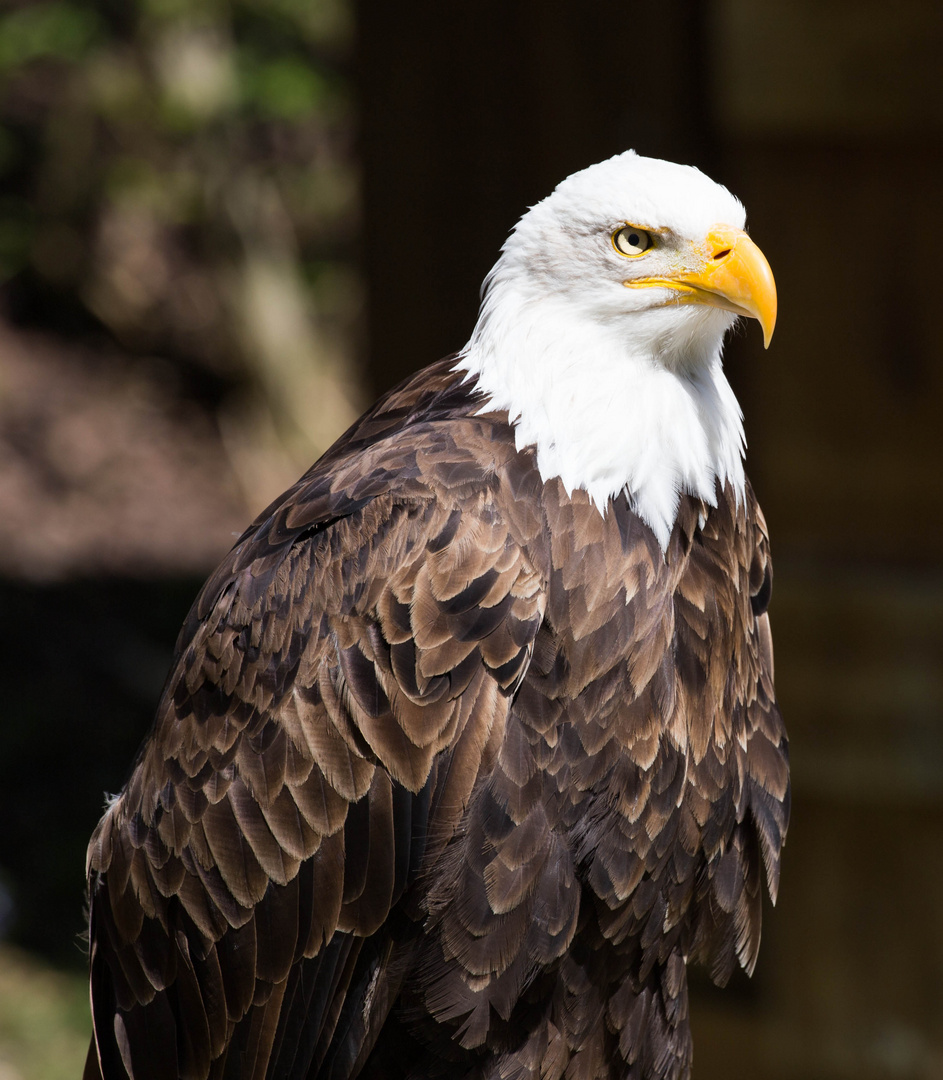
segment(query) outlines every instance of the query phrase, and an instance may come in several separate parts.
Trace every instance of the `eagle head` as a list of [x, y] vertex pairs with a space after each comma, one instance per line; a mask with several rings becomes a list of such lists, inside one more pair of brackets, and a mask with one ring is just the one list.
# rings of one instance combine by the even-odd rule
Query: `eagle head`
[[758, 319], [768, 346], [775, 325], [777, 306], [775, 283], [767, 260], [745, 230], [745, 208], [727, 189], [694, 168], [627, 152], [569, 176], [546, 198], [528, 210], [511, 233], [485, 283], [480, 318], [457, 364], [477, 378], [490, 406], [506, 409], [515, 426], [518, 447], [533, 446], [543, 479], [560, 478], [568, 490], [584, 488], [603, 513], [610, 499], [624, 492], [666, 548], [681, 495], [688, 492], [714, 505], [716, 483], [729, 484], [742, 496], [744, 440], [740, 410], [721, 368], [724, 336], [740, 315]]

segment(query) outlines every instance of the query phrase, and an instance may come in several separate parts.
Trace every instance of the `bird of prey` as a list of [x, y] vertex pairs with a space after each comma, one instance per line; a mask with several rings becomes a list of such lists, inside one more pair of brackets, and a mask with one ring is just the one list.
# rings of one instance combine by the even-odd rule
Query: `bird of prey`
[[480, 315], [466, 347], [389, 391], [248, 528], [203, 588], [183, 628], [155, 721], [122, 792], [111, 800], [89, 846], [90, 974], [94, 1029], [86, 1076], [143, 1080], [356, 1080], [649, 1080], [688, 1077], [692, 1059], [686, 968], [701, 963], [718, 983], [757, 960], [763, 875], [774, 900], [789, 809], [787, 740], [774, 696], [767, 527], [744, 471], [742, 414], [721, 368], [722, 340], [739, 315], [758, 319], [769, 342], [777, 301], [769, 264], [745, 231], [742, 204], [698, 170], [627, 152], [570, 176], [519, 220], [486, 280]]

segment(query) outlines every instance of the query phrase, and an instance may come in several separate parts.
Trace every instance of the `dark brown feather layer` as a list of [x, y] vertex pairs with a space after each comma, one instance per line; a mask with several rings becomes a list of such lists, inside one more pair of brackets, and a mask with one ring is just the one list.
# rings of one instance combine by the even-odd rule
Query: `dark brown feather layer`
[[104, 1078], [424, 1077], [671, 1078], [688, 1076], [691, 1056], [686, 963], [704, 963], [718, 982], [755, 963], [760, 935], [761, 866], [774, 899], [789, 808], [788, 745], [775, 699], [768, 618], [771, 572], [765, 523], [753, 496], [718, 489], [716, 507], [684, 496], [667, 553], [622, 496], [602, 515], [583, 493], [540, 481], [531, 450], [518, 451], [505, 413], [478, 413], [482, 400], [443, 361], [385, 397], [249, 528], [204, 587], [180, 635], [176, 664], [129, 785], [104, 816], [90, 844], [91, 972], [97, 1046]]

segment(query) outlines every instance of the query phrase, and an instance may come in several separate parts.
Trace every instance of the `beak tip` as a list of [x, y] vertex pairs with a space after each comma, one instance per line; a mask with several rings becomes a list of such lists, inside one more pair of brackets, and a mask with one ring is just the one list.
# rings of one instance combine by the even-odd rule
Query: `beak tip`
[[776, 314], [774, 309], [772, 317], [760, 318], [761, 325], [763, 330], [764, 348], [768, 350], [773, 337], [776, 323]]

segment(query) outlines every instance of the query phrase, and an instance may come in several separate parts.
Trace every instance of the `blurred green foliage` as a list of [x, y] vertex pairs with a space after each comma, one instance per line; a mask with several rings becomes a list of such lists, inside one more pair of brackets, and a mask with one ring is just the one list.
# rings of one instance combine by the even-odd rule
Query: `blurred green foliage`
[[14, 1080], [73, 1080], [82, 1074], [91, 1026], [87, 982], [82, 975], [58, 971], [25, 953], [7, 946], [0, 946], [0, 1076]]
[[0, 69], [4, 74], [40, 58], [52, 57], [73, 62], [81, 60], [91, 43], [101, 31], [96, 12], [66, 3], [50, 3], [45, 5], [32, 6], [8, 12], [0, 21]]
[[267, 364], [261, 335], [243, 325], [246, 302], [241, 282], [253, 257], [275, 261], [297, 276], [320, 333], [349, 338], [358, 300], [352, 268], [358, 194], [348, 68], [353, 25], [345, 0], [30, 0], [12, 4], [0, 14], [0, 282], [8, 314], [16, 320], [66, 332], [104, 332], [132, 355], [158, 354], [178, 363], [183, 374], [204, 371], [203, 385], [219, 395], [235, 383], [267, 383], [253, 368]]

